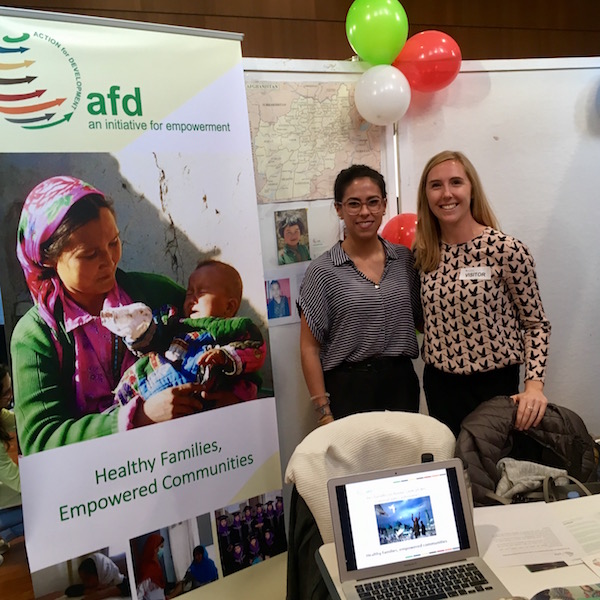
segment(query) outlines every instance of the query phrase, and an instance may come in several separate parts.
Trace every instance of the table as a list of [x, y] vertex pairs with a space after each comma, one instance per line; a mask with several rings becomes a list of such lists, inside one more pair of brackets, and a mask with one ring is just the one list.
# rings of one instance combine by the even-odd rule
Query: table
[[[511, 523], [517, 518], [543, 514], [550, 528], [555, 521], [561, 522], [579, 515], [584, 515], [596, 521], [600, 531], [600, 495], [567, 500], [548, 504], [540, 502], [517, 505], [499, 506], [476, 508], [473, 512], [479, 552], [513, 596], [529, 598], [540, 591], [552, 587], [564, 587], [598, 583], [600, 577], [584, 564], [581, 564], [533, 573], [524, 566], [500, 566], [490, 559], [490, 546], [495, 535], [510, 528]], [[340, 582], [334, 543], [328, 543], [320, 547], [315, 556], [318, 565], [332, 598], [344, 598]]]

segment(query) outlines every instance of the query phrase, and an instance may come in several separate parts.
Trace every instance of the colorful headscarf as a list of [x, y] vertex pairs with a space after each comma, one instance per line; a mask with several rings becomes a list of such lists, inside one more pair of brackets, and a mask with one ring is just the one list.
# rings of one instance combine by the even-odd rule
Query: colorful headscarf
[[41, 248], [56, 230], [61, 223], [69, 209], [80, 199], [90, 194], [96, 194], [104, 197], [104, 194], [90, 185], [72, 176], [54, 176], [40, 183], [29, 193], [22, 210], [18, 227], [17, 244], [17, 256], [23, 270], [29, 290], [42, 318], [56, 335], [57, 326], [54, 316], [54, 309], [61, 285], [57, 274], [42, 280], [42, 274], [47, 270], [42, 263]]

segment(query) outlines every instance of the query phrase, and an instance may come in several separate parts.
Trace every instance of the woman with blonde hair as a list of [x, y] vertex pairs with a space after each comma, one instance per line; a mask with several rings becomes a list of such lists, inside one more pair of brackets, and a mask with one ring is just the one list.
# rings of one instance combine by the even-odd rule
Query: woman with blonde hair
[[[543, 417], [547, 403], [543, 390], [549, 342], [550, 324], [544, 313], [538, 287], [534, 261], [527, 247], [518, 240], [501, 232], [475, 168], [465, 155], [456, 151], [443, 151], [430, 159], [423, 170], [418, 191], [418, 220], [414, 247], [417, 267], [420, 271], [424, 324], [423, 359], [425, 363], [423, 383], [430, 414], [448, 425], [457, 436], [463, 419], [481, 403], [497, 395], [510, 395], [518, 405], [515, 426], [521, 430], [537, 425]], [[525, 364], [524, 390], [519, 394], [520, 364]]]

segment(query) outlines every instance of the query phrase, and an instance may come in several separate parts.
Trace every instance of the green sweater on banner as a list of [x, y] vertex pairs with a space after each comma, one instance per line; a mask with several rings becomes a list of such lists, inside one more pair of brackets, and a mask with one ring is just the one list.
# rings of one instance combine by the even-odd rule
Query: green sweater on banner
[[[40, 316], [36, 306], [30, 309], [17, 323], [11, 339], [11, 349], [16, 420], [20, 446], [24, 455], [116, 433], [118, 425], [118, 410], [100, 414], [90, 414], [75, 418], [73, 408], [74, 401], [73, 379], [75, 367], [75, 349], [73, 335], [66, 332], [62, 316], [62, 306], [58, 303], [54, 314], [59, 327], [58, 343], [62, 351], [62, 360], [59, 356], [49, 328]], [[167, 277], [148, 273], [127, 273], [117, 270], [117, 282], [134, 302], [143, 302], [155, 310], [164, 304], [172, 304], [181, 309], [185, 295], [185, 290]]]

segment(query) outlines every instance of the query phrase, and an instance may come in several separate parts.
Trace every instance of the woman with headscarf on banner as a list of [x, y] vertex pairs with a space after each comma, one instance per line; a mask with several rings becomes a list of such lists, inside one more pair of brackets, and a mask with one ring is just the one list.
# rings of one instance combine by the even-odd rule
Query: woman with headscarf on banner
[[179, 581], [171, 592], [169, 597], [174, 597], [181, 594], [198, 588], [217, 580], [219, 576], [217, 568], [213, 560], [209, 557], [208, 550], [202, 545], [198, 545], [193, 550], [193, 558], [192, 562], [188, 568], [183, 579]]
[[138, 600], [164, 600], [170, 598], [165, 592], [166, 582], [162, 566], [160, 562], [164, 544], [164, 539], [159, 533], [152, 533], [147, 538], [144, 544], [138, 571], [138, 579], [137, 594]]
[[145, 400], [118, 407], [113, 391], [125, 371], [134, 363], [136, 358], [119, 338], [102, 326], [99, 316], [101, 310], [140, 301], [154, 309], [166, 304], [182, 307], [185, 290], [166, 277], [147, 273], [126, 273], [117, 268], [121, 257], [121, 241], [112, 204], [101, 191], [74, 177], [58, 176], [47, 179], [35, 187], [25, 201], [18, 228], [17, 255], [35, 304], [17, 324], [12, 336], [11, 345], [14, 373], [15, 409], [19, 439], [23, 453], [28, 454], [198, 412], [202, 407], [201, 390], [197, 384], [187, 384], [165, 390]]
[[202, 544], [194, 548], [193, 553], [193, 560], [186, 574], [186, 580], [189, 579], [192, 584], [191, 589], [195, 589], [218, 579], [218, 570], [213, 560], [209, 557], [208, 552]]

